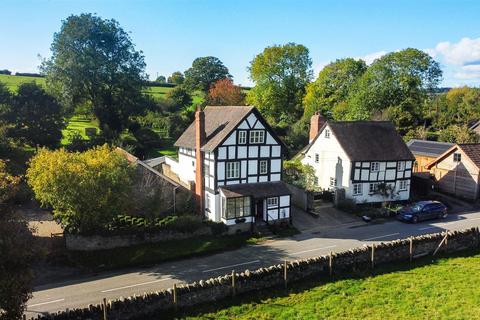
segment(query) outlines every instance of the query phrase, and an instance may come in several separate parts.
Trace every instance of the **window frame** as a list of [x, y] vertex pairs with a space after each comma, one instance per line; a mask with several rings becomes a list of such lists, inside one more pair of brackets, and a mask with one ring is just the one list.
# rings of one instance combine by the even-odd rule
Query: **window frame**
[[[227, 161], [226, 164], [226, 179], [236, 179], [240, 178], [240, 162], [238, 161]], [[235, 173], [236, 171], [236, 175], [234, 176], [230, 176], [230, 173]], [[231, 164], [232, 165], [236, 166], [236, 168], [230, 168]]]
[[247, 130], [239, 130], [238, 133], [238, 144], [242, 144], [242, 145], [247, 143]]
[[406, 167], [406, 162], [404, 161], [398, 161], [397, 164], [397, 171], [404, 171]]
[[[378, 183], [369, 183], [369, 194], [373, 194], [378, 191]], [[374, 186], [373, 191], [372, 190], [372, 186]]]
[[315, 153], [314, 158], [315, 163], [319, 163], [319, 154], [317, 153]]
[[[260, 160], [259, 163], [259, 174], [268, 174], [268, 160]], [[264, 171], [262, 171], [262, 164], [264, 164]]]
[[[275, 208], [279, 207], [279, 197], [271, 197], [267, 198], [267, 208]], [[274, 203], [272, 204], [269, 202], [272, 200], [274, 200]]]
[[461, 162], [461, 153], [457, 152], [453, 154], [453, 161], [456, 162]]
[[[223, 204], [222, 211], [222, 218], [226, 220], [235, 219], [251, 216], [252, 214], [252, 205], [251, 207], [252, 202], [249, 195], [245, 197], [223, 198], [222, 203]], [[229, 215], [229, 207], [233, 208], [233, 215]]]
[[[407, 191], [408, 189], [408, 180], [399, 180], [399, 191]], [[404, 185], [403, 187], [401, 186]]]
[[330, 177], [329, 184], [329, 186], [333, 188], [336, 187], [337, 187], [337, 179], [334, 177]]
[[353, 194], [354, 196], [363, 195], [363, 187], [362, 183], [356, 183], [354, 184], [353, 185]]
[[[250, 130], [249, 135], [249, 143], [252, 144], [261, 144], [265, 143], [265, 130]], [[260, 139], [261, 138], [263, 139]]]
[[379, 172], [380, 170], [380, 162], [371, 162], [370, 165], [370, 172]]
[[328, 139], [329, 139], [331, 135], [331, 131], [329, 129], [325, 129], [325, 138]]

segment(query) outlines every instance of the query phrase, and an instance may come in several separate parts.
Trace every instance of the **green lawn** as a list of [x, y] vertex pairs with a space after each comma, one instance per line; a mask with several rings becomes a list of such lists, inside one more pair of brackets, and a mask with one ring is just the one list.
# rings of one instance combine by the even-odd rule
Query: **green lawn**
[[[312, 281], [295, 286], [292, 290], [277, 289], [266, 292], [250, 294], [246, 297], [236, 299], [232, 302], [217, 303], [197, 309], [184, 317], [191, 319], [379, 319], [480, 319], [480, 291], [477, 286], [480, 281], [480, 254], [472, 256], [460, 256], [433, 261], [423, 260], [415, 263], [416, 268], [410, 269], [410, 265], [406, 263], [395, 267], [387, 267], [377, 270], [376, 275], [364, 275], [366, 278], [341, 279], [335, 282], [320, 284]], [[223, 305], [224, 309], [218, 310]]]
[[36, 77], [18, 76], [0, 74], [0, 82], [1, 82], [5, 83], [7, 87], [10, 91], [15, 92], [20, 84], [34, 81], [38, 84], [44, 86], [45, 84], [45, 78]]
[[79, 116], [73, 116], [68, 122], [67, 126], [62, 132], [63, 137], [61, 143], [62, 145], [66, 145], [69, 143], [68, 138], [70, 133], [75, 131], [79, 133], [85, 139], [89, 139], [89, 137], [85, 135], [85, 128], [89, 127], [93, 127], [97, 128], [97, 134], [99, 131], [98, 123], [96, 120], [92, 119], [87, 119], [83, 117]]
[[67, 252], [60, 258], [59, 263], [86, 268], [92, 270], [107, 270], [134, 266], [151, 265], [155, 263], [188, 257], [196, 256], [214, 253], [227, 250], [232, 250], [248, 244], [254, 244], [264, 239], [252, 237], [251, 235], [230, 235], [218, 237], [207, 236], [191, 239], [164, 242], [152, 244], [147, 244], [130, 247], [88, 252], [73, 251]]

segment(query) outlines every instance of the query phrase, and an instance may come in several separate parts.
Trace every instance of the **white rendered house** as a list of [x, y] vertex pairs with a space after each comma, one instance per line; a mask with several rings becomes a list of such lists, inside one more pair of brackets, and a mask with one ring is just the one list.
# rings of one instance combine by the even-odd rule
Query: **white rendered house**
[[309, 144], [302, 152], [302, 163], [313, 167], [315, 171], [315, 183], [323, 190], [345, 189], [345, 198], [351, 199], [358, 203], [366, 203], [408, 200], [410, 196], [410, 184], [414, 157], [391, 122], [381, 121], [364, 121], [326, 122], [321, 115], [316, 114], [311, 118], [310, 140]]
[[194, 186], [199, 211], [212, 221], [221, 222], [233, 227], [248, 226], [257, 221], [272, 222], [282, 220], [290, 221], [290, 193], [285, 184], [281, 181], [282, 173], [284, 145], [263, 118], [254, 106], [208, 106], [203, 111], [197, 110], [194, 121], [174, 144], [178, 147], [178, 161], [167, 157], [165, 163], [168, 167], [168, 171], [173, 172], [184, 185]]

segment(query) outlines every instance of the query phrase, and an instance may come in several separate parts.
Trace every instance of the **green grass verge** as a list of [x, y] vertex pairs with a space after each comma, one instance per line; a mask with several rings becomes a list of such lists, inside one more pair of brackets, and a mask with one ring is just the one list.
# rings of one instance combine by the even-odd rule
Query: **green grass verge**
[[216, 237], [212, 236], [199, 237], [199, 238], [139, 245], [130, 247], [94, 251], [90, 252], [73, 251], [65, 252], [58, 262], [67, 265], [85, 268], [91, 270], [108, 270], [136, 266], [145, 266], [166, 261], [208, 254], [239, 248], [248, 244], [254, 244], [264, 240], [247, 234]]
[[404, 263], [377, 269], [374, 274], [368, 273], [357, 275], [358, 278], [344, 278], [334, 282], [322, 283], [319, 279], [293, 285], [294, 289], [277, 289], [254, 293], [225, 302], [221, 302], [197, 308], [185, 313], [178, 312], [174, 317], [192, 319], [379, 319], [479, 319], [480, 311], [480, 292], [476, 286], [480, 281], [480, 255], [467, 256], [472, 252], [451, 258], [445, 258], [433, 261], [426, 258], [412, 264]]

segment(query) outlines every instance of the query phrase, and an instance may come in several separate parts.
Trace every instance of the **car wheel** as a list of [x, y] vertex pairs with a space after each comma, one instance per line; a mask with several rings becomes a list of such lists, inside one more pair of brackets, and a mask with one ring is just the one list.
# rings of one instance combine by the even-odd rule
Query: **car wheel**
[[416, 224], [419, 220], [418, 217], [419, 216], [413, 216], [412, 221], [412, 223]]

